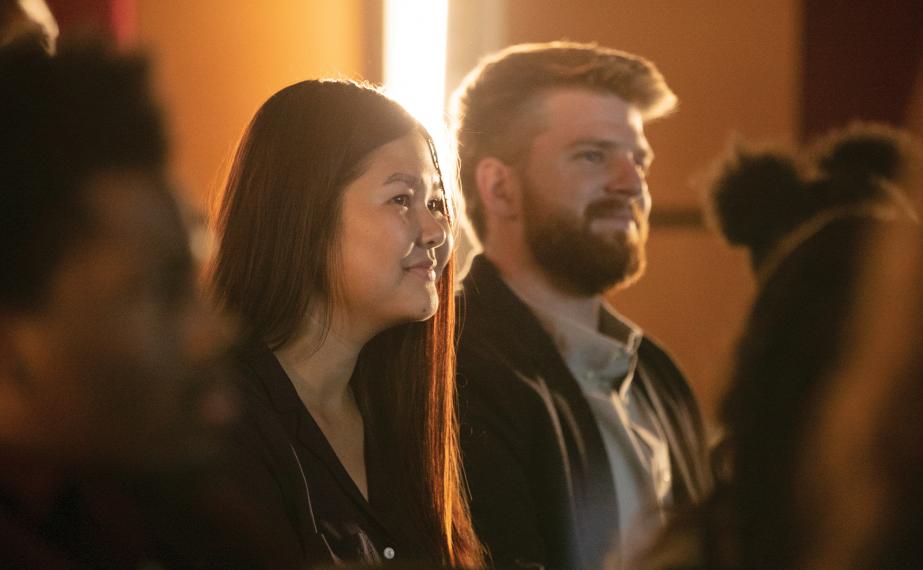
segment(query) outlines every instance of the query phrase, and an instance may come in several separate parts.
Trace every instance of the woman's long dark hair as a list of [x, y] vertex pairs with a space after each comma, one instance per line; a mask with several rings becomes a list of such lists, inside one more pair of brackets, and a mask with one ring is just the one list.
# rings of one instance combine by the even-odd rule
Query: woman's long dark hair
[[[272, 96], [257, 112], [241, 140], [224, 189], [210, 216], [218, 247], [209, 271], [210, 286], [217, 301], [227, 310], [241, 316], [251, 338], [277, 350], [299, 333], [309, 310], [320, 314], [325, 330], [330, 326], [331, 304], [336, 303], [340, 291], [338, 249], [343, 189], [360, 175], [372, 150], [415, 131], [428, 141], [437, 171], [438, 165], [431, 137], [403, 108], [374, 89], [351, 82], [309, 80], [289, 86]], [[474, 534], [463, 492], [455, 406], [454, 297], [454, 261], [450, 261], [438, 282], [439, 308], [432, 320], [393, 327], [373, 338], [361, 351], [351, 385], [367, 428], [367, 445], [388, 450], [392, 459], [384, 466], [389, 483], [399, 495], [406, 532], [429, 551], [435, 561], [451, 566], [474, 567], [483, 563], [482, 549]]]

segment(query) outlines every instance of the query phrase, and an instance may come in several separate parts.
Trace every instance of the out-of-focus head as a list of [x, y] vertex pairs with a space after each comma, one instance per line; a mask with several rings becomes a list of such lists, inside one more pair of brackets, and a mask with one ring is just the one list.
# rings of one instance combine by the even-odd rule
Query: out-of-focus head
[[49, 53], [55, 52], [59, 31], [56, 21], [44, 0], [0, 0], [0, 47], [15, 43], [26, 44], [39, 48]]
[[373, 88], [347, 81], [313, 80], [296, 83], [276, 93], [258, 110], [242, 139], [213, 220], [219, 243], [211, 278], [218, 298], [226, 308], [241, 315], [254, 337], [276, 348], [303, 331], [308, 318], [328, 328], [335, 318], [364, 323], [373, 334], [393, 325], [432, 317], [439, 304], [438, 281], [449, 259], [452, 246], [450, 204], [446, 199], [432, 141], [423, 128], [402, 107]]
[[643, 131], [644, 122], [670, 112], [677, 100], [652, 62], [628, 53], [586, 44], [556, 42], [513, 46], [486, 58], [469, 74], [455, 94], [453, 104], [454, 129], [460, 160], [460, 175], [469, 219], [490, 254], [492, 229], [519, 223], [521, 236], [535, 260], [561, 289], [580, 294], [596, 294], [616, 285], [626, 285], [643, 272], [647, 222], [651, 201], [645, 178], [654, 156]]
[[923, 153], [919, 143], [909, 133], [880, 124], [856, 123], [845, 128], [831, 131], [799, 153], [780, 148], [750, 146], [735, 140], [729, 153], [717, 163], [706, 194], [706, 210], [713, 224], [729, 243], [749, 249], [754, 270], [764, 271], [777, 263], [790, 248], [785, 242], [790, 237], [797, 241], [799, 232], [823, 216], [827, 217], [851, 213], [863, 208], [880, 214], [916, 218], [918, 214], [912, 203], [915, 193], [910, 190], [919, 186]]
[[185, 429], [195, 427], [197, 384], [192, 381], [193, 371], [216, 351], [216, 322], [201, 308], [193, 290], [193, 270], [183, 223], [165, 180], [166, 143], [159, 113], [148, 91], [146, 65], [139, 59], [114, 55], [103, 45], [65, 47], [54, 59], [25, 45], [0, 51], [0, 240], [0, 384], [0, 434], [3, 446], [74, 462], [134, 462], [161, 459], [184, 442]]
[[[873, 519], [887, 475], [877, 460], [899, 430], [869, 434], [871, 413], [878, 422], [887, 411], [876, 398], [895, 377], [919, 379], [919, 369], [904, 368], [910, 340], [916, 338], [919, 297], [913, 298], [919, 274], [919, 230], [911, 197], [919, 195], [902, 174], [920, 168], [920, 155], [907, 146], [907, 134], [879, 127], [856, 126], [832, 134], [800, 156], [768, 151], [739, 151], [722, 172], [713, 194], [722, 226], [730, 241], [749, 247], [760, 278], [760, 288], [736, 352], [733, 380], [721, 410], [730, 434], [735, 521], [742, 567], [801, 567], [802, 557], [817, 555], [813, 541], [841, 538], [828, 543], [848, 560], [857, 552], [851, 548], [866, 529], [885, 528]], [[833, 404], [841, 414], [836, 425], [825, 425], [825, 444], [819, 445], [817, 426], [830, 416]], [[833, 563], [829, 561], [819, 567], [915, 567], [885, 563]], [[878, 244], [892, 235], [913, 236], [894, 248], [881, 248]], [[866, 282], [869, 267], [882, 282], [871, 288]], [[859, 306], [863, 319], [853, 318]]]

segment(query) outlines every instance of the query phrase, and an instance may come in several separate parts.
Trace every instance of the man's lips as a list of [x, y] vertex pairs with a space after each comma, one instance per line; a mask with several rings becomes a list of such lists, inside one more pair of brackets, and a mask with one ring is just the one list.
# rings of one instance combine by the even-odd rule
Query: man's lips
[[602, 219], [603, 220], [616, 220], [635, 221], [635, 216], [633, 212], [629, 210], [621, 210], [623, 211], [600, 212], [588, 217], [592, 220]]
[[589, 205], [586, 210], [585, 215], [588, 221], [592, 222], [597, 220], [622, 222], [626, 225], [630, 222], [638, 224], [638, 216], [636, 210], [631, 204], [624, 201], [613, 200], [596, 202]]
[[637, 219], [635, 213], [629, 209], [622, 209], [618, 210], [598, 211], [591, 215], [587, 215], [587, 218], [590, 223], [599, 222], [607, 223], [606, 222], [618, 223], [626, 225], [633, 223], [637, 225]]

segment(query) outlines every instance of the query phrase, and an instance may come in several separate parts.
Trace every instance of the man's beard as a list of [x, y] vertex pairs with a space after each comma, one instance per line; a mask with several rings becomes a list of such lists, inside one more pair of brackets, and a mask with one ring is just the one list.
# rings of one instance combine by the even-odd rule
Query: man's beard
[[[607, 198], [591, 203], [587, 208], [582, 218], [566, 211], [559, 211], [539, 198], [533, 185], [524, 176], [523, 199], [525, 239], [535, 260], [554, 284], [562, 291], [581, 296], [594, 296], [615, 287], [624, 288], [638, 280], [643, 274], [646, 264], [645, 245], [648, 229], [646, 216], [637, 201], [616, 197]], [[631, 210], [638, 233], [618, 232], [606, 238], [591, 231], [591, 222], [626, 208]]]

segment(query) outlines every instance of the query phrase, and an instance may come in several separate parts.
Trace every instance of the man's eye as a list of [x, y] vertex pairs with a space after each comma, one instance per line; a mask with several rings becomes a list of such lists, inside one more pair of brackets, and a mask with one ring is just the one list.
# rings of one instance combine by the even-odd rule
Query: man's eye
[[589, 150], [587, 151], [583, 151], [577, 154], [577, 158], [591, 163], [602, 163], [605, 157], [602, 151], [594, 150]]
[[410, 196], [406, 195], [407, 194], [404, 194], [393, 197], [389, 202], [394, 203], [402, 207], [406, 208], [410, 206]]

